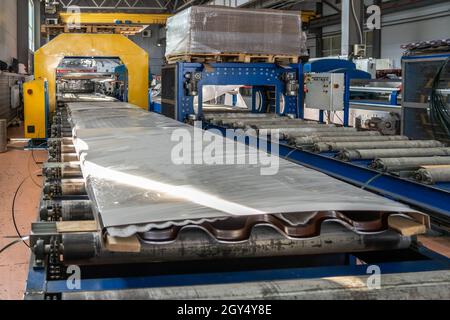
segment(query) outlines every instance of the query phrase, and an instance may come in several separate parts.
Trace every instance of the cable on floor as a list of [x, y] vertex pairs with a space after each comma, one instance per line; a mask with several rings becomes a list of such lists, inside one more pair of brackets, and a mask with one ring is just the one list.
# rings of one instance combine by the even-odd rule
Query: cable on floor
[[20, 242], [29, 240], [29, 236], [25, 236], [27, 237], [20, 238], [13, 241], [8, 244], [2, 248], [0, 250], [0, 254], [4, 252], [9, 248], [13, 247], [16, 244], [20, 243]]

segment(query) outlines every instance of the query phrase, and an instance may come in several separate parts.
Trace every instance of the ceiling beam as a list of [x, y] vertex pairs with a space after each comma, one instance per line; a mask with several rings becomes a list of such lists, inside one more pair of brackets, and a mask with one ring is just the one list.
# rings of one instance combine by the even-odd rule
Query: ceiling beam
[[[381, 13], [384, 15], [396, 12], [414, 9], [441, 3], [448, 2], [448, 0], [393, 0], [386, 2], [381, 3]], [[331, 25], [336, 25], [341, 23], [341, 14], [335, 14], [319, 18], [312, 19], [310, 23], [310, 29], [320, 28]]]

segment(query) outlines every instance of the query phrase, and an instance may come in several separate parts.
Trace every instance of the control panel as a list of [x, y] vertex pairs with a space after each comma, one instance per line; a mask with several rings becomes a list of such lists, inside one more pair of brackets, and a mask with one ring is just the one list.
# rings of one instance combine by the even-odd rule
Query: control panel
[[315, 109], [331, 111], [340, 111], [344, 110], [345, 79], [345, 75], [341, 73], [309, 73], [305, 75], [305, 107]]

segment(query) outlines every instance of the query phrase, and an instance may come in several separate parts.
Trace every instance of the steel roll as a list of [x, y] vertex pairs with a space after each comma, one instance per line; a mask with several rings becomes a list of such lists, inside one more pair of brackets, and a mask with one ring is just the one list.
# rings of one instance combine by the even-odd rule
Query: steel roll
[[418, 170], [415, 175], [415, 179], [421, 182], [426, 184], [433, 185], [437, 183], [448, 182], [450, 182], [450, 165], [445, 167], [423, 168]]
[[338, 151], [360, 149], [386, 149], [409, 148], [423, 148], [444, 147], [444, 144], [441, 142], [433, 140], [416, 140], [414, 141], [392, 141], [370, 142], [334, 142], [328, 143], [322, 142], [314, 144], [314, 149], [316, 152], [333, 151]]
[[444, 165], [450, 165], [450, 156], [446, 157], [425, 157], [403, 158], [382, 158], [374, 160], [371, 166], [376, 169], [384, 171], [410, 171], [417, 170], [423, 166]]
[[334, 131], [330, 131], [306, 132], [296, 132], [290, 133], [285, 135], [291, 144], [295, 144], [295, 140], [301, 138], [327, 137], [354, 137], [359, 136], [363, 137], [372, 136], [381, 136], [380, 132], [372, 131], [356, 131], [350, 130], [352, 131], [342, 131], [338, 132]]
[[296, 145], [314, 144], [315, 143], [323, 142], [327, 143], [332, 142], [369, 142], [392, 141], [403, 141], [410, 140], [405, 136], [347, 136], [339, 137], [306, 137], [296, 138], [295, 141]]
[[386, 149], [364, 150], [344, 150], [339, 153], [337, 157], [341, 159], [346, 161], [359, 160], [367, 160], [379, 158], [390, 158], [407, 157], [450, 156], [450, 148], [420, 148], [416, 149], [412, 148], [403, 148], [399, 149]]

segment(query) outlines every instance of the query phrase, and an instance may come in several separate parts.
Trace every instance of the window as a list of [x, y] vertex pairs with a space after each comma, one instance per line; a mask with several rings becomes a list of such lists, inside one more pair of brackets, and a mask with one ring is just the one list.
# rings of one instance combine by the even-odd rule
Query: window
[[28, 38], [29, 50], [34, 53], [35, 47], [35, 22], [34, 5], [34, 1], [32, 0], [28, 0]]
[[373, 57], [373, 35], [374, 35], [373, 31], [365, 31], [364, 33], [365, 37], [366, 53], [366, 57]]
[[323, 45], [322, 55], [323, 57], [336, 56], [341, 54], [341, 38], [340, 34], [335, 36], [325, 37], [322, 40], [322, 47]]
[[[322, 55], [323, 57], [336, 56], [341, 54], [341, 35], [337, 35], [333, 36], [325, 37], [322, 40], [322, 47], [323, 45]], [[373, 57], [373, 31], [364, 31], [364, 40], [366, 47], [366, 57]]]

